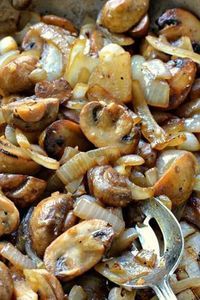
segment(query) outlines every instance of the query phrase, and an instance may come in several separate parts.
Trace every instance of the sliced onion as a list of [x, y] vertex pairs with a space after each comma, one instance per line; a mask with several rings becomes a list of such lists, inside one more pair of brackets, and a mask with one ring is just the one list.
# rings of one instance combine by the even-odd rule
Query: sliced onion
[[69, 183], [65, 186], [65, 188], [68, 192], [73, 194], [74, 193], [78, 190], [79, 186], [80, 186], [83, 179], [83, 177], [81, 177]]
[[200, 286], [200, 277], [194, 277], [192, 278], [187, 278], [172, 284], [172, 288], [175, 294], [178, 294], [183, 291], [188, 289], [199, 288]]
[[87, 101], [83, 99], [77, 99], [73, 100], [69, 100], [66, 104], [65, 107], [66, 107], [73, 110], [81, 110], [85, 105], [86, 103], [87, 105]]
[[[154, 71], [154, 74], [149, 71], [145, 64], [149, 64], [154, 61], [146, 62], [145, 63], [145, 59], [142, 56], [136, 55], [132, 57], [132, 78], [139, 81], [143, 91], [148, 104], [152, 106], [165, 108], [168, 107], [169, 103], [169, 99], [170, 91], [169, 85], [166, 81], [160, 80], [155, 76], [162, 76], [155, 73], [157, 71]], [[158, 61], [160, 60], [155, 60]]]
[[28, 149], [23, 149], [23, 152], [34, 161], [38, 163], [39, 165], [44, 166], [44, 167], [49, 169], [56, 170], [59, 168], [59, 162], [56, 160], [49, 157], [47, 157], [36, 152]]
[[184, 134], [186, 138], [186, 139], [182, 144], [178, 146], [178, 149], [183, 150], [189, 151], [193, 152], [198, 151], [200, 150], [200, 144], [198, 140], [194, 134], [193, 133], [185, 132], [184, 133]]
[[24, 149], [30, 149], [31, 146], [27, 138], [22, 132], [21, 130], [17, 129], [16, 128], [15, 133], [16, 140], [19, 146]]
[[200, 175], [197, 175], [195, 179], [195, 181], [193, 189], [195, 191], [200, 192]]
[[141, 156], [132, 154], [128, 155], [123, 156], [116, 160], [115, 165], [122, 165], [126, 167], [129, 166], [138, 166], [144, 164], [145, 161], [144, 160]]
[[146, 183], [147, 181], [148, 186], [155, 186], [153, 185], [157, 182], [158, 178], [158, 170], [155, 166], [154, 168], [152, 168], [146, 171], [145, 173], [146, 179]]
[[136, 290], [129, 291], [125, 290], [124, 290], [120, 287], [115, 287], [111, 289], [108, 296], [108, 300], [135, 300], [136, 294]]
[[81, 83], [77, 83], [74, 88], [73, 91], [73, 99], [84, 99], [86, 98], [86, 94], [88, 90], [89, 87], [88, 84]]
[[82, 196], [78, 200], [75, 204], [74, 209], [74, 214], [80, 218], [83, 219], [87, 220], [92, 219], [99, 219], [107, 221], [113, 228], [114, 230], [117, 234], [121, 233], [124, 229], [125, 228], [125, 224], [123, 220], [122, 220], [114, 214], [112, 213], [108, 210], [102, 207], [95, 202], [93, 202], [89, 201], [86, 197]]
[[35, 263], [26, 256], [22, 254], [19, 250], [10, 243], [8, 242], [0, 242], [0, 254], [15, 266], [15, 267], [23, 270], [24, 269], [31, 269], [36, 268], [36, 267]]
[[40, 61], [41, 67], [42, 65], [43, 70], [45, 70], [47, 74], [47, 79], [51, 81], [59, 78], [62, 76], [63, 72], [64, 65], [63, 64], [63, 59], [62, 54], [58, 48], [52, 43], [49, 42], [45, 44], [44, 49], [42, 53], [42, 57]]
[[4, 38], [0, 40], [0, 53], [2, 54], [6, 53], [10, 51], [17, 50], [18, 47], [16, 42], [13, 37], [9, 36], [8, 36], [4, 37]]
[[152, 115], [148, 107], [144, 97], [143, 93], [139, 84], [137, 81], [133, 81], [133, 106], [136, 113], [141, 117], [142, 121], [142, 132], [145, 138], [151, 143], [152, 147], [156, 149], [161, 150], [166, 147], [168, 137], [164, 130], [157, 124]]
[[116, 256], [118, 255], [129, 248], [132, 244], [134, 240], [138, 237], [138, 234], [135, 228], [127, 228], [129, 229], [125, 229], [113, 242], [111, 248], [109, 252], [109, 256]]
[[18, 57], [20, 52], [17, 50], [14, 50], [10, 51], [2, 55], [0, 55], [0, 68], [7, 64], [17, 57]]
[[147, 36], [146, 39], [151, 46], [157, 50], [161, 51], [167, 54], [175, 56], [182, 58], [188, 58], [199, 64], [200, 64], [200, 55], [191, 51], [176, 47], [172, 46], [162, 42], [157, 38], [152, 36]]
[[156, 162], [156, 166], [158, 170], [159, 179], [168, 169], [169, 169], [172, 164], [173, 163], [175, 159], [179, 157], [185, 153], [185, 151], [181, 150], [165, 150], [167, 151], [163, 151], [159, 157]]
[[106, 41], [108, 44], [112, 43], [117, 44], [121, 46], [128, 46], [134, 44], [134, 40], [130, 37], [123, 34], [112, 33], [107, 29], [103, 27], [99, 27], [99, 29], [103, 34], [106, 39]]
[[6, 123], [1, 109], [0, 110], [0, 125]]
[[195, 115], [192, 117], [184, 120], [184, 129], [189, 132], [198, 133], [200, 133], [200, 114], [196, 115]]
[[8, 141], [12, 144], [16, 146], [18, 146], [17, 140], [16, 137], [15, 130], [12, 126], [8, 125], [7, 125], [5, 129], [5, 136]]
[[172, 43], [173, 46], [187, 50], [189, 50], [193, 52], [193, 49], [191, 41], [189, 37], [187, 36], [182, 36], [181, 38]]
[[131, 190], [132, 196], [133, 199], [136, 200], [143, 200], [148, 199], [152, 197], [153, 197], [154, 193], [154, 188], [152, 187], [141, 187], [137, 185], [132, 182], [129, 182], [129, 186]]
[[88, 296], [87, 298], [87, 295], [81, 286], [75, 285], [74, 285], [70, 291], [68, 298], [68, 300], [87, 300]]
[[66, 147], [62, 156], [60, 160], [60, 164], [63, 165], [65, 163], [74, 156], [79, 153], [78, 147], [72, 148], [74, 147], [67, 146], [69, 147]]
[[47, 73], [44, 69], [40, 68], [37, 68], [31, 72], [29, 76], [29, 79], [34, 83], [36, 83], [47, 79]]
[[165, 195], [161, 195], [157, 197], [169, 210], [172, 210], [172, 201]]
[[167, 80], [171, 78], [172, 76], [172, 75], [166, 64], [162, 61], [158, 59], [152, 59], [154, 60], [147, 61], [142, 64], [142, 68], [145, 73], [145, 70], [151, 73], [154, 79], [160, 79]]
[[25, 278], [18, 278], [12, 271], [13, 277], [12, 275], [13, 280], [14, 290], [14, 294], [16, 298], [16, 300], [38, 300], [38, 295], [35, 293], [24, 279]]
[[88, 170], [97, 165], [100, 165], [108, 163], [110, 161], [117, 159], [121, 154], [119, 149], [115, 146], [107, 146], [109, 147], [98, 148], [100, 149], [93, 150], [86, 152], [81, 152], [77, 154], [68, 161], [58, 169], [56, 173], [61, 180], [65, 185], [84, 175]]

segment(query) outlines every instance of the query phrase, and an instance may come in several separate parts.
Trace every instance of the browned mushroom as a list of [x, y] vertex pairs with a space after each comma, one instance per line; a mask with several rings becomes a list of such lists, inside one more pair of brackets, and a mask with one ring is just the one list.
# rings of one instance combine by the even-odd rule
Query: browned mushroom
[[39, 198], [43, 193], [45, 189], [47, 184], [45, 181], [31, 176], [14, 174], [0, 174], [0, 187], [6, 196], [10, 199], [18, 206], [23, 208], [28, 206], [35, 201], [39, 199]]
[[43, 255], [45, 250], [49, 244], [59, 236], [63, 232], [65, 220], [69, 211], [72, 209], [73, 205], [72, 199], [69, 195], [56, 193], [51, 195], [51, 197], [47, 198], [42, 201], [35, 207], [32, 215], [30, 221], [30, 232], [32, 244], [33, 248], [39, 256]]
[[16, 58], [7, 64], [0, 68], [0, 87], [5, 94], [8, 94], [21, 92], [26, 91], [32, 88], [34, 86], [29, 78], [29, 74], [36, 68], [36, 65], [38, 61], [35, 57], [27, 55], [23, 55]]
[[99, 23], [101, 24], [112, 32], [120, 33], [128, 31], [129, 29], [139, 22], [142, 17], [144, 16], [148, 9], [149, 5], [149, 1], [147, 0], [108, 0], [102, 9], [101, 14], [100, 12]]
[[176, 40], [182, 36], [188, 36], [191, 40], [192, 42], [199, 43], [200, 41], [200, 22], [198, 18], [188, 11], [178, 8], [173, 8], [175, 9], [170, 9], [160, 16], [157, 22], [158, 25], [160, 29], [159, 34], [163, 35], [168, 38], [166, 39], [172, 40]]
[[13, 283], [12, 278], [10, 272], [8, 268], [4, 263], [0, 261], [0, 299], [3, 300], [10, 300], [12, 299], [13, 291]]
[[189, 94], [191, 100], [196, 100], [194, 99], [200, 98], [200, 78], [198, 78], [195, 80], [190, 92], [190, 96]]
[[65, 102], [71, 98], [72, 94], [72, 89], [69, 84], [65, 79], [61, 78], [56, 80], [50, 81], [43, 81], [36, 84], [35, 89], [35, 93], [36, 97], [41, 98], [58, 98], [60, 102], [61, 103]]
[[200, 198], [194, 196], [194, 197], [192, 196], [187, 203], [186, 207], [183, 214], [183, 219], [184, 219], [189, 222], [195, 225], [200, 229]]
[[126, 107], [113, 103], [108, 104], [101, 102], [94, 101], [85, 105], [82, 110], [80, 116], [80, 125], [83, 132], [90, 142], [91, 142], [97, 147], [102, 147], [112, 145], [118, 146], [123, 153], [133, 153], [136, 149], [139, 139], [139, 134], [138, 129], [135, 125], [131, 112]]
[[16, 230], [19, 224], [20, 219], [19, 218], [19, 213], [13, 202], [11, 201], [6, 197], [2, 194], [0, 194], [0, 236], [4, 235], [5, 234], [9, 234]]
[[159, 156], [159, 161], [160, 165], [163, 164], [164, 172], [165, 173], [161, 173], [160, 179], [157, 181], [154, 187], [156, 196], [163, 195], [167, 195], [172, 202], [174, 208], [185, 202], [189, 197], [192, 192], [194, 184], [194, 179], [196, 174], [197, 168], [197, 162], [194, 155], [190, 152], [184, 151], [177, 152], [177, 154], [172, 151], [168, 150]]
[[150, 144], [140, 139], [138, 146], [137, 154], [141, 156], [145, 161], [145, 165], [150, 168], [154, 167], [156, 162], [157, 156], [157, 152], [156, 150], [152, 148]]
[[32, 0], [11, 0], [12, 6], [17, 9], [24, 9], [26, 8], [31, 4]]
[[139, 24], [138, 24], [129, 31], [129, 34], [134, 38], [140, 38], [145, 36], [146, 35], [147, 35], [149, 28], [150, 22], [148, 14], [147, 14], [140, 20]]
[[108, 205], [116, 207], [120, 207], [127, 206], [132, 199], [132, 195], [131, 190], [126, 177], [119, 174], [116, 170], [109, 166], [99, 166], [101, 167], [96, 167], [91, 170], [88, 174], [88, 180], [90, 192], [92, 194], [98, 199], [102, 202]]
[[40, 140], [40, 144], [44, 149], [50, 157], [59, 158], [61, 157], [64, 151], [65, 147], [69, 146], [74, 147], [78, 146], [79, 150], [82, 151], [88, 151], [92, 146], [89, 142], [85, 137], [82, 132], [79, 125], [73, 122], [66, 120], [58, 120], [51, 124], [42, 134]]
[[57, 278], [53, 275], [48, 272], [44, 269], [34, 269], [28, 270], [30, 269], [25, 269], [24, 272], [25, 278], [27, 283], [31, 286], [32, 290], [40, 295], [40, 299], [43, 300], [63, 300], [64, 298], [64, 293], [61, 285]]
[[31, 98], [25, 98], [21, 100], [11, 103], [7, 105], [3, 105], [2, 108], [3, 115], [7, 123], [12, 126], [17, 127], [23, 130], [31, 132], [36, 131], [40, 131], [42, 130], [56, 119], [58, 113], [59, 107], [59, 100], [55, 98], [38, 99], [38, 98], [34, 99], [30, 97]]
[[11, 32], [15, 32], [17, 29], [17, 23], [19, 19], [19, 12], [13, 8], [8, 0], [1, 0], [0, 3], [0, 34], [10, 33]]
[[58, 26], [62, 28], [63, 28], [71, 33], [76, 35], [78, 33], [77, 30], [72, 22], [65, 18], [54, 15], [46, 15], [42, 17], [42, 22], [46, 23], [47, 24]]
[[36, 173], [40, 168], [40, 166], [35, 162], [29, 158], [25, 155], [21, 148], [17, 147], [10, 143], [5, 139], [1, 137], [0, 142], [0, 173], [5, 173], [22, 174], [26, 174], [31, 175]]
[[55, 274], [58, 278], [64, 281], [70, 280], [82, 274], [93, 267], [98, 262], [99, 262], [105, 252], [110, 245], [114, 236], [114, 232], [112, 228], [108, 223], [102, 220], [93, 219], [93, 220], [84, 221], [71, 228], [65, 232], [61, 235], [48, 246], [45, 252], [44, 257], [44, 262], [46, 267], [48, 271]]
[[173, 109], [177, 108], [180, 104], [184, 102], [190, 91], [195, 78], [197, 67], [196, 69], [196, 65], [192, 60], [188, 59], [181, 59], [179, 58], [168, 62], [167, 64], [172, 74], [172, 78], [168, 80], [168, 82], [170, 86], [170, 98], [169, 105], [168, 109]]

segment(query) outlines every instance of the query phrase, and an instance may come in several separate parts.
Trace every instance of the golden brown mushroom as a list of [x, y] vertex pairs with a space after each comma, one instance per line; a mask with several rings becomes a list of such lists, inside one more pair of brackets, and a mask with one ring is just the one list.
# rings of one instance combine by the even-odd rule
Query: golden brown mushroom
[[148, 9], [149, 5], [149, 0], [108, 0], [102, 9], [101, 13], [100, 14], [99, 23], [101, 24], [112, 32], [120, 33], [128, 31], [131, 28], [140, 21], [140, 19], [144, 16]]
[[108, 223], [102, 220], [93, 219], [93, 220], [84, 221], [71, 228], [65, 232], [61, 235], [48, 246], [45, 252], [44, 257], [44, 262], [46, 267], [48, 271], [55, 274], [58, 278], [64, 281], [70, 280], [82, 274], [93, 267], [102, 257], [107, 249], [110, 245], [114, 236], [114, 232], [112, 228], [108, 224]]
[[195, 99], [200, 98], [200, 78], [198, 78], [195, 80], [190, 92], [190, 96], [189, 94], [191, 100], [197, 100]]
[[12, 299], [13, 291], [13, 283], [12, 278], [10, 272], [8, 268], [4, 263], [0, 261], [0, 299], [3, 300], [10, 300]]
[[31, 175], [36, 173], [40, 168], [40, 166], [35, 162], [29, 158], [25, 155], [21, 148], [15, 146], [9, 142], [4, 138], [0, 138], [0, 173], [5, 173], [22, 174], [26, 174]]
[[145, 161], [145, 165], [150, 168], [154, 167], [156, 162], [157, 156], [157, 152], [156, 150], [152, 148], [150, 144], [140, 139], [138, 146], [137, 154], [141, 156]]
[[89, 142], [85, 137], [82, 132], [79, 125], [75, 123], [68, 120], [58, 120], [51, 124], [42, 134], [40, 140], [40, 144], [44, 149], [50, 157], [59, 158], [61, 157], [64, 151], [65, 147], [69, 146], [74, 147], [78, 146], [79, 150], [82, 151], [87, 151], [92, 148], [90, 147], [92, 146]]
[[169, 151], [170, 152], [164, 152], [159, 159], [161, 163], [165, 164], [165, 169], [163, 169], [164, 173], [160, 175], [160, 179], [156, 183], [154, 187], [156, 196], [163, 195], [167, 195], [172, 202], [174, 208], [181, 204], [185, 202], [189, 197], [193, 190], [194, 180], [197, 168], [197, 162], [195, 157], [192, 153], [185, 151], [181, 151], [177, 157], [174, 153]]
[[132, 199], [132, 195], [131, 190], [126, 177], [121, 175], [114, 169], [110, 166], [99, 166], [101, 167], [96, 167], [90, 170], [88, 174], [88, 180], [90, 192], [92, 194], [98, 199], [105, 204], [110, 206], [119, 207], [127, 206]]
[[69, 211], [72, 209], [73, 205], [72, 199], [69, 195], [56, 193], [51, 195], [51, 197], [47, 198], [42, 201], [35, 207], [32, 215], [30, 221], [30, 232], [32, 244], [33, 248], [39, 256], [43, 255], [45, 250], [50, 244], [54, 240], [63, 232], [65, 220]]
[[72, 22], [65, 18], [54, 15], [46, 15], [42, 17], [42, 22], [46, 23], [46, 24], [58, 26], [68, 31], [72, 34], [77, 35], [78, 31], [77, 30]]
[[6, 197], [2, 194], [0, 194], [0, 236], [4, 235], [5, 234], [9, 234], [16, 230], [19, 224], [20, 219], [19, 218], [19, 213], [13, 202], [11, 201]]
[[139, 24], [138, 24], [129, 31], [129, 35], [130, 35], [134, 38], [140, 38], [145, 36], [146, 35], [147, 35], [149, 28], [150, 22], [148, 14], [147, 14], [140, 20]]
[[198, 44], [200, 41], [200, 22], [198, 18], [188, 11], [185, 10], [180, 8], [173, 8], [175, 9], [170, 9], [160, 16], [157, 22], [158, 25], [160, 29], [159, 34], [164, 35], [167, 39], [172, 40], [176, 40], [182, 36], [187, 36], [192, 40], [190, 41], [194, 42]]
[[123, 106], [113, 103], [108, 104], [101, 102], [94, 101], [85, 105], [82, 110], [80, 116], [80, 125], [83, 132], [90, 142], [91, 142], [97, 147], [102, 147], [112, 145], [118, 146], [123, 153], [133, 153], [136, 149], [139, 139], [139, 133], [137, 127], [135, 126], [133, 118], [130, 110]]
[[14, 202], [17, 206], [22, 208], [26, 207], [30, 205], [35, 201], [39, 199], [39, 198], [43, 193], [45, 189], [47, 184], [44, 180], [36, 178], [31, 176], [15, 174], [0, 174], [0, 187], [6, 196]]
[[65, 102], [71, 98], [72, 94], [72, 89], [69, 84], [65, 79], [61, 78], [56, 80], [50, 81], [43, 81], [36, 84], [35, 89], [35, 93], [36, 97], [41, 98], [58, 98], [60, 102], [61, 103]]
[[43, 300], [63, 300], [64, 298], [64, 293], [61, 285], [57, 278], [53, 275], [48, 272], [44, 269], [25, 269], [24, 272], [25, 277], [26, 281], [32, 289], [32, 290], [40, 295], [40, 299]]
[[5, 94], [8, 94], [21, 92], [26, 91], [32, 88], [33, 86], [32, 82], [29, 78], [29, 74], [36, 68], [36, 65], [38, 61], [35, 57], [26, 55], [24, 55], [16, 58], [12, 60], [12, 61], [0, 68], [0, 87]]
[[43, 130], [45, 128], [55, 120], [57, 116], [59, 108], [59, 100], [55, 98], [38, 99], [38, 98], [34, 99], [30, 97], [31, 98], [25, 98], [21, 100], [11, 103], [2, 106], [2, 111], [6, 122], [10, 125], [21, 129], [28, 132], [39, 131]]
[[168, 82], [170, 86], [170, 99], [168, 109], [173, 109], [177, 108], [180, 104], [184, 102], [190, 91], [192, 87], [192, 85], [195, 79], [196, 72], [197, 70], [196, 65], [192, 60], [188, 59], [181, 59], [179, 58], [168, 62], [167, 64], [172, 74], [172, 78], [168, 80]]

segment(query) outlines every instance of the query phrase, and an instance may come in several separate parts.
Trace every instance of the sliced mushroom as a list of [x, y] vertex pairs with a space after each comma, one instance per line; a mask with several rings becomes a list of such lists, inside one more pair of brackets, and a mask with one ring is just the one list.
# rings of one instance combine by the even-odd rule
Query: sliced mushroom
[[82, 110], [80, 116], [80, 125], [83, 132], [90, 142], [91, 142], [97, 147], [102, 147], [112, 145], [118, 146], [123, 153], [133, 153], [137, 146], [139, 139], [139, 133], [137, 128], [134, 124], [133, 118], [129, 110], [123, 106], [113, 103], [108, 104], [101, 102], [94, 101], [85, 105]]
[[119, 207], [127, 206], [130, 201], [132, 200], [132, 196], [130, 187], [125, 176], [120, 175], [116, 170], [109, 166], [99, 166], [101, 167], [96, 167], [91, 170], [88, 174], [88, 180], [90, 192], [92, 194], [98, 199], [105, 204], [110, 206]]
[[60, 102], [61, 103], [65, 102], [71, 98], [72, 94], [72, 89], [69, 84], [65, 79], [61, 78], [56, 80], [50, 81], [43, 81], [36, 84], [35, 89], [35, 93], [36, 97], [41, 98], [58, 98]]
[[157, 156], [157, 152], [156, 150], [152, 148], [150, 144], [140, 139], [138, 146], [137, 154], [141, 156], [145, 161], [145, 165], [150, 168], [154, 167], [156, 162]]
[[29, 74], [36, 68], [36, 65], [38, 61], [35, 57], [27, 55], [23, 55], [16, 58], [12, 60], [12, 61], [0, 68], [0, 87], [6, 95], [7, 94], [16, 93], [26, 91], [32, 88], [34, 86], [29, 78]]
[[128, 31], [129, 29], [139, 22], [142, 17], [144, 16], [148, 9], [149, 5], [149, 0], [108, 0], [102, 9], [101, 14], [100, 12], [99, 23], [101, 24], [112, 32], [120, 33]]
[[0, 174], [0, 187], [6, 196], [10, 199], [18, 206], [22, 208], [26, 207], [30, 205], [40, 197], [43, 193], [46, 187], [47, 183], [43, 180], [33, 177], [24, 175], [12, 174]]
[[51, 195], [51, 197], [47, 198], [42, 201], [35, 207], [32, 215], [30, 221], [30, 232], [32, 244], [33, 248], [39, 256], [43, 255], [45, 250], [50, 244], [54, 240], [63, 232], [65, 220], [68, 213], [72, 208], [73, 206], [72, 198], [69, 195], [56, 193]]
[[77, 30], [73, 24], [72, 22], [65, 18], [54, 15], [46, 15], [42, 17], [42, 22], [43, 22], [49, 25], [53, 25], [58, 26], [68, 31], [72, 34], [77, 35]]
[[0, 3], [0, 34], [10, 33], [11, 32], [15, 32], [17, 29], [17, 23], [19, 19], [19, 12], [13, 8], [8, 0], [1, 0]]
[[163, 35], [168, 38], [166, 39], [172, 40], [176, 40], [181, 37], [184, 36], [188, 36], [191, 40], [192, 42], [199, 43], [200, 41], [200, 22], [198, 18], [196, 17], [191, 13], [190, 12], [180, 8], [173, 8], [175, 9], [170, 9], [165, 12], [164, 14], [160, 16], [157, 22], [158, 25], [160, 30], [159, 34]]
[[10, 143], [5, 139], [1, 137], [0, 142], [0, 173], [26, 174], [31, 175], [36, 173], [40, 168], [38, 164], [25, 155], [21, 148], [17, 147]]
[[43, 269], [34, 269], [28, 270], [30, 269], [25, 269], [24, 272], [25, 278], [27, 283], [31, 286], [32, 290], [40, 295], [40, 300], [63, 300], [64, 298], [64, 293], [62, 287], [60, 283], [55, 276]]
[[79, 125], [75, 123], [68, 120], [58, 120], [51, 124], [42, 134], [40, 140], [40, 144], [45, 150], [50, 157], [59, 158], [61, 157], [64, 151], [65, 147], [69, 146], [74, 147], [78, 146], [79, 150], [82, 151], [88, 151], [92, 146], [89, 142], [85, 137], [82, 132]]
[[192, 196], [187, 203], [186, 207], [183, 214], [183, 219], [184, 219], [189, 222], [195, 225], [200, 229], [200, 198]]
[[12, 299], [13, 291], [13, 283], [12, 278], [10, 272], [8, 268], [4, 263], [0, 261], [0, 299], [3, 300], [10, 300]]
[[16, 230], [19, 224], [20, 219], [19, 218], [19, 213], [13, 202], [11, 201], [6, 197], [2, 194], [0, 194], [0, 236], [4, 235], [5, 234], [9, 234]]
[[196, 65], [192, 60], [188, 59], [181, 59], [179, 58], [168, 62], [167, 66], [168, 65], [172, 74], [172, 78], [168, 80], [168, 82], [170, 86], [170, 98], [169, 105], [168, 109], [173, 109], [177, 108], [180, 104], [184, 102], [184, 101], [188, 95], [192, 87], [192, 85], [195, 79], [196, 72], [197, 70]]
[[7, 123], [12, 126], [17, 127], [28, 132], [39, 131], [43, 130], [45, 128], [55, 120], [57, 116], [59, 108], [59, 100], [55, 98], [38, 99], [38, 98], [34, 99], [30, 98], [25, 98], [16, 102], [10, 103], [7, 105], [3, 105], [2, 108], [3, 115]]
[[149, 28], [150, 22], [148, 14], [147, 14], [140, 20], [139, 24], [138, 24], [129, 31], [129, 34], [134, 38], [140, 38], [145, 36], [146, 35], [147, 35]]
[[100, 220], [95, 219], [93, 220], [84, 221], [73, 227], [68, 230], [61, 235], [53, 242], [50, 245], [45, 251], [44, 260], [45, 265], [48, 270], [56, 275], [60, 279], [66, 281], [70, 280], [82, 274], [93, 267], [98, 262], [99, 262], [106, 250], [110, 245], [114, 236], [113, 229], [109, 226], [107, 222]]
[[191, 100], [197, 100], [195, 99], [200, 98], [200, 78], [198, 78], [195, 80], [190, 92], [190, 96], [189, 94]]
[[156, 183], [154, 187], [156, 196], [163, 195], [167, 195], [172, 202], [174, 208], [185, 202], [189, 197], [192, 192], [193, 187], [194, 183], [194, 179], [197, 169], [197, 162], [195, 157], [192, 153], [185, 151], [177, 152], [178, 156], [172, 152], [168, 151], [169, 152], [164, 152], [162, 156], [159, 157], [160, 163], [164, 164], [166, 168], [160, 178]]

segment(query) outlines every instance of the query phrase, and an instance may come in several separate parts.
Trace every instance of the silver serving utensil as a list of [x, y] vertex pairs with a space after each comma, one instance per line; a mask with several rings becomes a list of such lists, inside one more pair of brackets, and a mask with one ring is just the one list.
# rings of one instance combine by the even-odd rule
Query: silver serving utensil
[[[183, 253], [184, 247], [184, 241], [181, 229], [179, 224], [174, 215], [156, 198], [152, 198], [151, 200], [147, 200], [142, 202], [141, 210], [145, 217], [145, 221], [143, 222], [142, 226], [137, 226], [136, 229], [139, 235], [139, 239], [143, 249], [152, 250], [157, 254], [158, 260], [158, 266], [152, 269], [152, 272], [147, 275], [142, 276], [142, 283], [138, 284], [138, 278], [132, 280], [122, 285], [126, 288], [142, 289], [151, 287], [155, 292], [157, 296], [160, 300], [172, 300], [177, 299], [172, 290], [169, 284], [169, 277], [173, 274], [177, 267], [179, 263]], [[163, 237], [164, 241], [164, 245], [163, 254], [160, 254], [160, 249], [158, 241], [156, 241], [154, 232], [152, 228], [149, 224], [151, 219], [155, 219], [161, 230]]]

